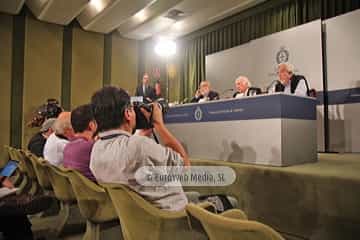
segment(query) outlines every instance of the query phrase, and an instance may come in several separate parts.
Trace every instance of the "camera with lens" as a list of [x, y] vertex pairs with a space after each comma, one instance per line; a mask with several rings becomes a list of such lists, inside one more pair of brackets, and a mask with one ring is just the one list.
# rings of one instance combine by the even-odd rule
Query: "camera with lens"
[[[136, 114], [136, 129], [148, 129], [153, 128], [153, 122], [152, 118], [153, 108], [153, 104], [158, 104], [159, 107], [164, 115], [168, 111], [169, 107], [169, 106], [166, 100], [162, 98], [156, 100], [158, 101], [151, 103], [144, 103], [142, 97], [132, 97], [131, 100], [133, 107], [134, 105], [134, 110]], [[141, 110], [142, 107], [145, 110], [150, 113], [150, 118], [148, 121], [147, 119], [144, 115]]]
[[57, 118], [58, 116], [63, 110], [59, 103], [56, 99], [47, 99], [47, 102], [37, 108], [31, 120], [27, 125], [30, 127], [37, 127], [41, 126], [46, 119], [53, 118]]

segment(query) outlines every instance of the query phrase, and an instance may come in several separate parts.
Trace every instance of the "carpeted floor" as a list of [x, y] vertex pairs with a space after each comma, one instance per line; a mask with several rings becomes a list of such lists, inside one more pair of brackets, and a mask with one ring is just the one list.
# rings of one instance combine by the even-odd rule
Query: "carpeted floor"
[[319, 161], [315, 163], [288, 167], [271, 167], [234, 163], [222, 161], [192, 160], [193, 165], [223, 165], [232, 167], [238, 175], [235, 183], [226, 187], [186, 187], [187, 190], [199, 191], [203, 194], [211, 194], [222, 193], [234, 196], [238, 199], [241, 208], [246, 212], [250, 219], [257, 220], [267, 224], [284, 234], [302, 239], [321, 240], [347, 240], [360, 239], [360, 154], [319, 154]]

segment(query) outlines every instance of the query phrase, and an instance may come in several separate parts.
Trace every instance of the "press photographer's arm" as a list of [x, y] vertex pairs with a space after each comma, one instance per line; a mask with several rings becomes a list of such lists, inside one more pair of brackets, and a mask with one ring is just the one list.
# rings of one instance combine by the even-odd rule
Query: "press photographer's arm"
[[[154, 103], [153, 106], [152, 122], [156, 131], [159, 135], [164, 145], [172, 149], [180, 154], [184, 161], [184, 165], [186, 166], [190, 166], [190, 161], [187, 154], [185, 150], [178, 140], [174, 137], [166, 127], [163, 121], [163, 117], [162, 112], [157, 103]], [[144, 109], [140, 109], [147, 119], [150, 119], [151, 115], [151, 114]]]

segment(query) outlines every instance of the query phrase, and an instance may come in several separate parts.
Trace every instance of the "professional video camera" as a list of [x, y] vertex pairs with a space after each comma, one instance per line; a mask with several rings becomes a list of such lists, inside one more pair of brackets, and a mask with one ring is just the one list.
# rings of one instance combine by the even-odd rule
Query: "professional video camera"
[[[153, 104], [158, 104], [158, 105], [162, 111], [163, 115], [167, 112], [169, 108], [168, 104], [166, 100], [162, 98], [156, 100], [156, 102], [152, 103], [144, 103], [142, 97], [133, 97], [132, 96], [131, 101], [134, 107], [134, 110], [136, 114], [136, 129], [148, 129], [153, 128], [152, 116], [153, 108]], [[145, 109], [147, 111], [152, 114], [151, 115], [149, 122], [141, 111], [141, 108]]]
[[53, 118], [57, 118], [58, 116], [63, 110], [59, 103], [56, 99], [47, 99], [47, 102], [39, 107], [38, 107], [34, 113], [34, 115], [31, 120], [27, 125], [30, 127], [40, 127], [46, 119]]

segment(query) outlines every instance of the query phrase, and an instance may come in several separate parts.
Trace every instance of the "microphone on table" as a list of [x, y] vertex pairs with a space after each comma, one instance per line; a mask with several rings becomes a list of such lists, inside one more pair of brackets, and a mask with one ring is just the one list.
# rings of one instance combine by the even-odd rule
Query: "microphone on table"
[[188, 98], [184, 98], [181, 102], [183, 104], [188, 103], [189, 99]]
[[269, 93], [269, 90], [273, 87], [274, 87], [279, 83], [281, 82], [278, 80], [274, 80], [264, 89], [266, 89], [266, 93]]

